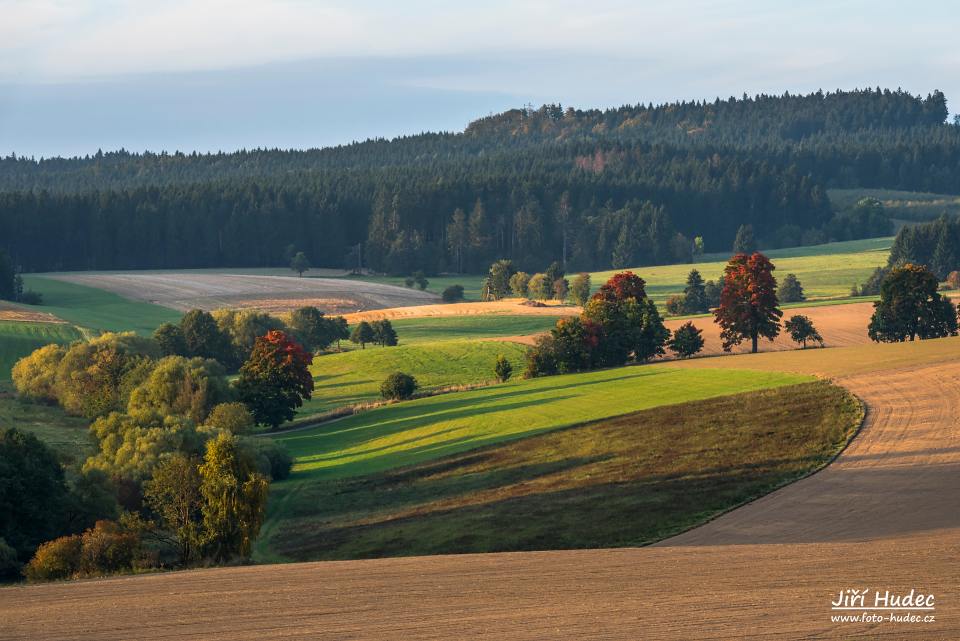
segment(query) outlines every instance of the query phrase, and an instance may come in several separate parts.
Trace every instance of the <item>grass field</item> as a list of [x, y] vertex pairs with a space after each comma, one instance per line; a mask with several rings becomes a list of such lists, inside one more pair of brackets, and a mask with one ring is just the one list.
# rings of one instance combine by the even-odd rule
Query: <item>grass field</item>
[[557, 317], [542, 315], [509, 315], [490, 314], [486, 315], [445, 317], [429, 317], [414, 319], [393, 319], [392, 324], [397, 331], [401, 344], [412, 344], [435, 341], [475, 339], [528, 335], [545, 331], [555, 326]]
[[0, 321], [0, 381], [10, 380], [10, 371], [16, 361], [40, 347], [52, 343], [67, 344], [82, 337], [81, 332], [71, 325], [56, 323], [37, 323]]
[[841, 210], [852, 206], [863, 197], [871, 197], [880, 200], [892, 218], [904, 221], [915, 222], [933, 220], [945, 213], [952, 216], [960, 213], [960, 196], [944, 194], [876, 189], [829, 189], [828, 194], [835, 210]]
[[0, 429], [15, 427], [34, 434], [57, 452], [65, 463], [72, 463], [81, 461], [92, 452], [92, 445], [87, 427], [88, 421], [81, 417], [70, 417], [58, 407], [23, 401], [16, 398], [11, 383], [7, 382], [0, 382]]
[[[775, 276], [781, 278], [788, 273], [794, 273], [802, 283], [807, 298], [812, 300], [848, 298], [853, 283], [862, 284], [877, 267], [886, 265], [892, 238], [885, 238], [779, 250], [768, 252], [776, 267]], [[682, 292], [687, 275], [693, 266], [699, 270], [705, 280], [715, 280], [722, 275], [727, 257], [720, 260], [698, 263], [694, 265], [674, 265], [636, 268], [634, 271], [646, 280], [648, 294], [658, 303], [663, 303], [669, 296]], [[612, 270], [592, 274], [594, 284], [602, 283], [619, 270]]]
[[744, 370], [706, 371], [672, 369], [665, 365], [648, 365], [526, 380], [512, 380], [506, 383], [470, 391], [431, 397], [382, 407], [312, 428], [275, 436], [295, 456], [294, 481], [310, 477], [325, 478], [353, 476], [429, 460], [442, 456], [543, 431], [670, 404], [810, 381], [808, 376]]
[[438, 342], [424, 342], [387, 348], [369, 346], [365, 349], [355, 349], [347, 352], [316, 357], [312, 368], [315, 384], [313, 398], [300, 409], [300, 417], [325, 412], [339, 407], [372, 401], [380, 398], [379, 386], [391, 372], [402, 371], [415, 376], [423, 390], [440, 386], [471, 384], [492, 380], [494, 362], [499, 354], [506, 355], [518, 373], [522, 370], [525, 347], [513, 343], [452, 340]]
[[860, 405], [843, 390], [822, 381], [664, 407], [548, 433], [383, 473], [305, 486], [276, 518], [284, 519], [271, 540], [272, 550], [283, 557], [297, 560], [362, 558], [402, 555], [633, 546], [664, 538], [775, 488], [825, 464], [845, 444], [860, 422]]
[[37, 310], [48, 312], [77, 326], [99, 331], [134, 331], [142, 335], [149, 335], [163, 322], [177, 322], [182, 315], [177, 311], [148, 303], [132, 301], [107, 291], [29, 274], [24, 274], [25, 287], [43, 293], [43, 304]]
[[[875, 268], [886, 264], [893, 238], [887, 237], [763, 251], [775, 262], [778, 276], [794, 272], [804, 285], [808, 297], [833, 299], [847, 297], [854, 282], [863, 283]], [[628, 268], [648, 281], [648, 293], [661, 305], [669, 296], [682, 292], [687, 274], [695, 266], [706, 280], [715, 280], [720, 276], [729, 257], [729, 251], [704, 255], [695, 265], [687, 264]], [[431, 277], [428, 291], [440, 293], [445, 286], [455, 283], [464, 285], [467, 300], [478, 300], [485, 275], [474, 275]], [[591, 273], [593, 286], [595, 290], [612, 275], [623, 270], [618, 269]], [[403, 278], [377, 277], [353, 277], [361, 279], [403, 286]]]

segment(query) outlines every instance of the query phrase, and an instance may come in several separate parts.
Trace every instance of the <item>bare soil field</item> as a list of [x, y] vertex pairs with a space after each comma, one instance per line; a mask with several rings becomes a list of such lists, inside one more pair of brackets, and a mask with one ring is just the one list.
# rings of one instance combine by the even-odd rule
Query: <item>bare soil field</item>
[[523, 299], [504, 299], [499, 301], [417, 305], [388, 309], [382, 309], [344, 314], [349, 323], [386, 319], [411, 319], [416, 318], [470, 316], [495, 314], [512, 315], [525, 315], [566, 316], [578, 315], [581, 311], [580, 307], [561, 303], [556, 301], [548, 301], [540, 305], [532, 305]]
[[58, 273], [44, 275], [51, 278], [106, 290], [130, 299], [144, 301], [183, 311], [196, 308], [210, 310], [227, 307], [257, 308], [281, 313], [306, 304], [315, 305], [330, 313], [354, 312], [377, 308], [387, 308], [435, 303], [438, 299], [436, 295], [422, 291], [375, 283], [328, 278], [301, 278], [289, 276], [258, 275], [185, 271], [181, 272], [146, 272]]
[[[827, 469], [684, 534], [649, 548], [427, 557], [247, 567], [0, 589], [0, 639], [292, 639], [771, 639], [826, 638], [960, 639], [960, 607], [956, 565], [960, 546], [960, 337], [923, 342], [709, 358], [677, 363], [675, 367], [724, 367], [799, 371], [833, 377], [863, 398], [868, 410], [864, 426], [854, 442]], [[935, 594], [934, 622], [832, 623], [830, 603], [844, 588]]]

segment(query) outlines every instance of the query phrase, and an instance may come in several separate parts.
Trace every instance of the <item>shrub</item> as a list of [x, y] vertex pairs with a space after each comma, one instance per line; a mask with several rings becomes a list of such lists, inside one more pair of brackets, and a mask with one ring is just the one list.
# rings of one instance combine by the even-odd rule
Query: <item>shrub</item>
[[464, 299], [464, 287], [458, 284], [454, 284], [444, 289], [442, 293], [442, 301], [449, 303], [453, 303], [461, 301]]
[[686, 314], [685, 297], [681, 295], [673, 295], [666, 300], [665, 306], [666, 310], [669, 315], [677, 316]]
[[253, 416], [244, 403], [238, 402], [221, 403], [213, 407], [205, 422], [206, 426], [223, 430], [239, 435], [248, 434], [253, 431], [255, 424]]
[[272, 439], [256, 438], [246, 438], [241, 441], [242, 447], [249, 452], [259, 473], [273, 480], [282, 480], [288, 478], [292, 469], [293, 461], [292, 457], [282, 444]]
[[401, 372], [396, 372], [389, 375], [381, 384], [380, 391], [383, 398], [393, 400], [403, 400], [411, 398], [417, 389], [418, 385], [416, 379], [411, 375]]
[[505, 382], [511, 377], [512, 371], [512, 366], [507, 358], [503, 355], [498, 355], [496, 360], [494, 369], [497, 379], [501, 382]]
[[41, 293], [31, 290], [26, 290], [20, 294], [19, 301], [21, 303], [29, 305], [42, 305], [43, 298]]
[[29, 581], [48, 581], [69, 578], [78, 573], [81, 566], [82, 538], [78, 535], [59, 537], [43, 544], [38, 548], [33, 557], [24, 569], [24, 574]]
[[413, 274], [413, 279], [417, 286], [421, 290], [426, 290], [429, 284], [428, 280], [425, 276], [424, 272], [418, 271]]
[[702, 331], [694, 326], [692, 322], [687, 322], [679, 327], [675, 330], [671, 339], [668, 343], [669, 348], [681, 359], [690, 357], [700, 352], [704, 345], [704, 341], [702, 337]]
[[56, 402], [57, 398], [56, 378], [58, 365], [66, 353], [66, 349], [59, 345], [51, 344], [40, 348], [16, 362], [12, 370], [12, 380], [16, 390], [21, 395], [34, 401]]
[[81, 538], [81, 547], [79, 563], [80, 574], [97, 576], [115, 573], [131, 569], [140, 549], [140, 538], [137, 533], [125, 531], [112, 521], [103, 520], [97, 522], [94, 527], [84, 532]]
[[407, 288], [413, 288], [415, 283], [415, 279], [411, 276], [409, 276], [404, 279], [404, 283]]

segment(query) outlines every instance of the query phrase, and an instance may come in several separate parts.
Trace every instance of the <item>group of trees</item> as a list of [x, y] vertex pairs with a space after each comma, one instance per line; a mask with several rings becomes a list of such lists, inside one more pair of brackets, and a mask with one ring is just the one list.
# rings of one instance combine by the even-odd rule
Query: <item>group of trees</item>
[[[873, 234], [890, 223], [869, 206], [858, 212], [833, 212], [826, 194], [827, 187], [878, 187], [951, 193], [960, 179], [960, 128], [945, 123], [946, 103], [940, 91], [924, 97], [880, 89], [631, 106], [605, 110], [567, 110], [555, 105], [509, 111], [473, 122], [461, 134], [429, 134], [308, 151], [253, 150], [226, 154], [132, 154], [124, 151], [71, 159], [0, 158], [0, 243], [25, 270], [167, 268], [278, 265], [284, 256], [299, 274], [310, 266], [368, 268], [400, 275], [452, 271], [477, 272], [497, 258], [506, 257], [525, 270], [557, 260], [569, 271], [688, 261], [694, 252], [729, 249], [741, 225], [750, 225], [759, 244], [778, 246]], [[287, 254], [292, 238], [299, 253]]]
[[25, 290], [22, 277], [17, 266], [15, 266], [8, 253], [0, 246], [0, 300], [4, 300], [33, 305], [42, 304], [42, 294], [31, 290]]
[[385, 319], [370, 321], [360, 321], [354, 328], [350, 335], [350, 341], [361, 346], [363, 350], [367, 344], [374, 344], [384, 347], [389, 347], [398, 345], [398, 336], [390, 320]]
[[916, 225], [905, 226], [899, 231], [891, 248], [889, 259], [889, 266], [900, 265], [908, 263], [927, 266], [939, 280], [945, 280], [950, 272], [960, 269], [960, 219], [943, 216], [935, 221]]
[[[13, 506], [0, 523], [0, 536], [16, 553], [17, 565], [32, 558], [23, 570], [29, 578], [45, 579], [134, 569], [145, 564], [185, 564], [247, 555], [262, 523], [268, 480], [289, 475], [291, 457], [275, 442], [249, 437], [256, 423], [276, 426], [289, 419], [314, 389], [309, 367], [313, 356], [279, 328], [255, 337], [233, 385], [222, 364], [210, 356], [235, 357], [244, 335], [239, 329], [249, 328], [235, 316], [218, 315], [238, 322], [219, 324], [210, 313], [195, 312], [151, 339], [129, 333], [107, 334], [68, 346], [48, 345], [19, 360], [11, 371], [14, 385], [21, 397], [37, 402], [58, 403], [66, 412], [91, 419], [90, 432], [97, 450], [71, 473], [78, 479], [68, 485], [63, 469], [41, 443], [19, 433], [7, 434], [0, 452], [0, 500]], [[174, 342], [189, 355], [163, 355]]]
[[590, 274], [585, 272], [580, 273], [571, 280], [566, 277], [565, 272], [558, 262], [551, 263], [545, 272], [532, 274], [514, 269], [513, 261], [502, 259], [492, 264], [483, 285], [482, 292], [483, 300], [498, 300], [510, 296], [538, 301], [552, 300], [567, 301], [576, 305], [584, 305], [589, 298], [591, 286]]
[[333, 344], [349, 338], [348, 324], [343, 317], [329, 317], [315, 307], [307, 306], [293, 310], [287, 321], [260, 311], [227, 309], [217, 310], [212, 313], [197, 309], [187, 312], [178, 324], [164, 323], [156, 330], [154, 337], [162, 354], [206, 358], [217, 360], [229, 371], [234, 371], [249, 358], [257, 339], [273, 331], [281, 331], [289, 335], [306, 350], [312, 353], [329, 348]]

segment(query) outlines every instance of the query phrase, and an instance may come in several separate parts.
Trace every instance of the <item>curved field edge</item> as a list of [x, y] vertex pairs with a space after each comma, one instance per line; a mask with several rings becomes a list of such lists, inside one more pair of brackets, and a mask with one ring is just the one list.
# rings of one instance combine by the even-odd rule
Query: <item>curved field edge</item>
[[323, 560], [440, 554], [637, 546], [652, 543], [699, 525], [824, 467], [844, 448], [862, 423], [862, 404], [846, 390], [823, 380], [664, 406], [564, 428], [384, 472], [300, 485], [295, 492], [282, 496], [272, 517], [283, 521], [265, 532], [262, 559]]

